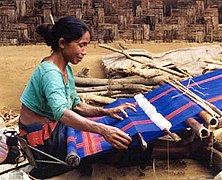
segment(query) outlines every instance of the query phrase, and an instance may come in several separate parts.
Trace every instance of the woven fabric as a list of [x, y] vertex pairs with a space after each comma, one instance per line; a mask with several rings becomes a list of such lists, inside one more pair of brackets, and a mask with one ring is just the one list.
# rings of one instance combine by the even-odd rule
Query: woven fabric
[[[179, 91], [170, 85], [166, 84], [156, 89], [151, 92], [144, 95], [156, 108], [159, 113], [160, 113], [168, 120], [172, 123], [172, 127], [170, 130], [171, 132], [175, 132], [186, 128], [187, 127], [184, 121], [191, 117], [197, 119], [201, 123], [205, 123], [198, 117], [198, 113], [203, 110], [203, 109], [184, 94]], [[137, 113], [129, 109], [126, 110], [129, 116], [122, 121], [117, 120], [107, 116], [94, 118], [89, 118], [89, 119], [97, 122], [111, 125], [119, 128], [129, 134], [133, 138], [133, 142], [130, 146], [137, 146], [141, 144], [136, 134], [141, 133], [147, 143], [148, 142], [167, 134], [165, 132], [160, 130], [160, 128], [155, 125], [138, 105], [134, 98], [120, 98], [114, 102], [104, 107], [106, 108], [115, 107], [127, 102], [131, 103], [136, 104]], [[222, 70], [218, 70], [210, 73], [187, 80], [182, 82], [183, 85], [187, 87], [193, 92], [203, 99], [208, 101], [213, 104], [220, 109], [222, 109]], [[97, 134], [80, 131], [75, 130], [76, 142], [76, 150], [80, 158], [100, 153], [105, 152], [112, 149], [112, 146], [107, 142], [106, 142], [102, 136]]]

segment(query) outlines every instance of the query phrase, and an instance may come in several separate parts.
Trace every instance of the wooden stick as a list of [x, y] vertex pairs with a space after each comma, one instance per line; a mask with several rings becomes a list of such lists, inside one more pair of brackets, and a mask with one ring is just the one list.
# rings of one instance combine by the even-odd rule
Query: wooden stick
[[171, 138], [172, 136], [172, 139], [176, 142], [180, 141], [181, 140], [179, 136], [178, 136], [174, 133], [172, 133], [169, 129], [165, 128], [162, 130], [165, 131]]
[[142, 149], [145, 151], [146, 150], [148, 146], [147, 147], [147, 143], [144, 139], [141, 133], [139, 131], [138, 133], [138, 137], [141, 143]]
[[130, 59], [139, 63], [142, 63], [136, 59], [135, 59], [127, 53], [125, 52], [123, 51], [125, 50], [121, 50], [108, 46], [103, 44], [99, 44], [99, 48], [100, 47], [116, 52], [117, 52], [123, 55], [127, 58]]
[[211, 108], [217, 115], [217, 117], [222, 117], [222, 111], [212, 104], [205, 100], [201, 98], [194, 93], [184, 86], [178, 81], [173, 80], [174, 82], [189, 93], [189, 95], [190, 95], [197, 99], [197, 100], [202, 102]]
[[189, 98], [197, 104], [199, 105], [204, 109], [212, 116], [220, 116], [208, 106], [202, 101], [198, 100], [191, 95], [187, 89], [181, 88], [182, 87], [176, 85], [173, 83], [169, 81], [166, 81], [167, 83], [174, 87], [181, 92], [186, 94]]
[[145, 65], [151, 67], [151, 68], [155, 68], [169, 73], [180, 77], [184, 77], [187, 75], [178, 72], [164, 67], [158, 66], [155, 65], [150, 63], [146, 63]]

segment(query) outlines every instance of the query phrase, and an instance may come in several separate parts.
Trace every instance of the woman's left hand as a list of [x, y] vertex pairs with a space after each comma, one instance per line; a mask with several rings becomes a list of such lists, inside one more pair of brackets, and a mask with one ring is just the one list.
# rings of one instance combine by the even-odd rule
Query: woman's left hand
[[106, 114], [111, 117], [115, 118], [119, 120], [123, 120], [123, 118], [118, 114], [122, 113], [125, 117], [128, 117], [128, 115], [125, 110], [126, 109], [128, 108], [134, 110], [132, 111], [136, 112], [136, 108], [134, 107], [137, 107], [133, 104], [129, 103], [124, 103], [126, 104], [123, 104], [119, 106], [113, 108], [107, 109]]

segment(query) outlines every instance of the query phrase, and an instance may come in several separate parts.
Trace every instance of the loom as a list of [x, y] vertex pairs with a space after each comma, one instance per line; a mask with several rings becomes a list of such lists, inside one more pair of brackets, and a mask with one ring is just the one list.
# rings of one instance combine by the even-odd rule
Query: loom
[[[168, 130], [173, 133], [189, 127], [196, 129], [200, 137], [205, 137], [209, 135], [209, 130], [202, 125], [206, 124], [213, 127], [217, 127], [220, 117], [214, 117], [210, 115], [199, 105], [183, 93], [178, 90], [170, 84], [166, 84], [148, 93], [144, 94], [144, 96], [155, 108], [158, 113], [167, 121], [169, 121], [168, 126]], [[129, 116], [122, 121], [117, 120], [107, 116], [92, 118], [87, 118], [93, 121], [100, 123], [108, 124], [119, 128], [124, 131], [132, 137], [133, 137], [133, 143], [129, 146], [140, 146], [141, 142], [145, 143], [156, 139], [167, 134], [167, 132], [154, 123], [144, 110], [139, 106], [135, 98], [121, 98], [110, 104], [105, 106], [105, 108], [114, 107], [126, 103], [131, 103], [136, 104], [137, 113], [129, 109], [126, 110]], [[104, 139], [101, 135], [82, 131], [74, 130], [71, 128], [67, 128], [68, 150], [67, 159], [73, 164], [77, 165], [81, 158], [89, 157], [89, 156], [107, 152], [114, 148], [107, 142]], [[210, 103], [219, 109], [222, 109], [222, 70], [218, 70], [181, 82], [182, 86], [183, 85], [202, 99]], [[75, 160], [70, 160], [71, 156]], [[73, 134], [70, 138], [69, 134]]]

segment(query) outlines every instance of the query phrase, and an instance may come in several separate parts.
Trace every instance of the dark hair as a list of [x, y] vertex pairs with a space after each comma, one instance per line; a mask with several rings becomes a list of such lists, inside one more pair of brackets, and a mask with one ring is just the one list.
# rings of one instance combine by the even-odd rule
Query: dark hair
[[87, 31], [90, 32], [89, 28], [88, 27], [85, 23], [78, 19], [72, 16], [67, 16], [58, 20], [54, 25], [50, 24], [40, 25], [37, 27], [36, 32], [43, 37], [45, 41], [48, 46], [51, 46], [52, 50], [56, 50], [59, 48], [58, 41], [60, 38], [64, 38], [68, 43], [74, 40], [77, 40], [83, 36]]

